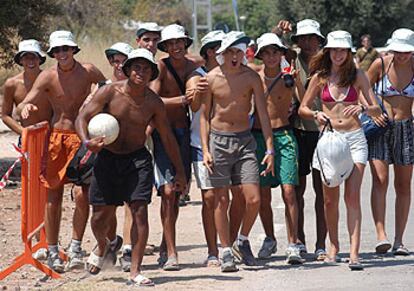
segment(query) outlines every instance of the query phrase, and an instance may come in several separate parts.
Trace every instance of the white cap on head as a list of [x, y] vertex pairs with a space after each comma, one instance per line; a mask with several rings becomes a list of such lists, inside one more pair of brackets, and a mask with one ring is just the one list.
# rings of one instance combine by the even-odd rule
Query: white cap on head
[[129, 77], [128, 72], [127, 74], [127, 69], [131, 62], [136, 59], [144, 59], [151, 63], [152, 69], [152, 76], [150, 81], [151, 81], [155, 80], [158, 76], [159, 73], [157, 63], [155, 62], [153, 54], [148, 50], [144, 48], [140, 48], [133, 50], [128, 54], [128, 58], [123, 62], [122, 69], [125, 75]]
[[329, 33], [327, 36], [327, 43], [324, 48], [341, 48], [352, 49], [353, 45], [352, 44], [352, 37], [350, 33], [346, 31], [338, 30], [339, 31], [334, 31]]
[[48, 55], [53, 58], [52, 50], [56, 47], [66, 46], [75, 47], [74, 54], [79, 53], [80, 49], [74, 40], [73, 34], [69, 31], [66, 31], [62, 30], [60, 31], [56, 31], [51, 34], [49, 40], [49, 48], [47, 52]]
[[158, 49], [166, 53], [165, 42], [172, 39], [185, 39], [186, 43], [185, 47], [187, 48], [191, 45], [193, 41], [185, 32], [185, 31], [184, 27], [176, 24], [172, 24], [167, 26], [161, 31], [161, 39], [158, 44]]
[[140, 23], [137, 30], [136, 35], [139, 39], [144, 33], [149, 32], [154, 32], [160, 34], [161, 34], [162, 27], [157, 24], [158, 23], [152, 22], [142, 22], [144, 23]]
[[326, 38], [321, 34], [320, 30], [320, 26], [319, 22], [316, 21], [311, 19], [305, 19], [303, 20], [298, 22], [296, 26], [297, 30], [295, 34], [291, 36], [291, 41], [296, 42], [298, 36], [309, 35], [310, 35], [314, 34], [318, 36], [323, 40]]
[[391, 38], [387, 41], [387, 48], [389, 51], [402, 52], [414, 52], [414, 32], [410, 29], [405, 28], [401, 28], [394, 31]]
[[[219, 64], [220, 65], [224, 64], [224, 58], [222, 54], [225, 50], [231, 47], [236, 48], [246, 53], [247, 47], [250, 41], [250, 38], [246, 36], [244, 32], [238, 31], [231, 31], [228, 33], [224, 35], [220, 48], [218, 49], [216, 53], [217, 53], [216, 59]], [[245, 56], [244, 55], [242, 62], [245, 66], [247, 64], [247, 60]]]
[[264, 33], [264, 34], [260, 36], [257, 40], [258, 47], [256, 52], [255, 55], [256, 58], [261, 59], [260, 55], [260, 51], [265, 47], [271, 45], [276, 46], [281, 49], [285, 51], [287, 50], [287, 47], [285, 46], [277, 35], [273, 33]]
[[40, 44], [38, 41], [33, 39], [28, 39], [30, 40], [24, 40], [19, 43], [19, 49], [17, 53], [14, 57], [14, 60], [17, 64], [22, 65], [20, 61], [21, 57], [26, 53], [33, 53], [37, 55], [40, 59], [40, 64], [42, 64], [45, 62], [46, 58], [45, 54], [43, 53], [41, 49]]
[[126, 56], [133, 50], [133, 47], [126, 43], [121, 42], [117, 42], [108, 49], [105, 50], [105, 54], [107, 58], [108, 58], [113, 55], [118, 54], [122, 54]]
[[214, 30], [216, 31], [211, 31], [204, 36], [201, 40], [200, 56], [201, 55], [203, 55], [204, 51], [211, 46], [220, 45], [225, 34], [222, 30]]

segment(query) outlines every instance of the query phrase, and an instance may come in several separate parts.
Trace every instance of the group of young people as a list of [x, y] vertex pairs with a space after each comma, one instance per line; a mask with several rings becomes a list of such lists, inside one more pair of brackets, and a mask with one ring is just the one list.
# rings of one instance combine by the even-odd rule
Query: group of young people
[[[201, 41], [200, 54], [205, 63], [201, 66], [186, 54], [193, 41], [182, 26], [174, 24], [162, 28], [154, 23], [143, 23], [137, 30], [137, 50], [125, 43], [116, 43], [104, 52], [114, 71], [109, 81], [94, 65], [77, 62], [74, 57], [80, 50], [69, 31], [56, 31], [51, 34], [48, 55], [57, 60], [55, 65], [43, 71], [39, 67], [46, 60], [36, 40], [21, 41], [15, 61], [25, 69], [22, 73], [6, 81], [2, 116], [4, 123], [18, 133], [26, 126], [42, 120], [49, 120], [51, 127], [45, 171], [41, 178], [48, 191], [45, 219], [49, 267], [61, 273], [66, 268], [58, 253], [58, 239], [63, 189], [67, 166], [81, 146], [97, 153], [91, 181], [75, 188], [75, 207], [72, 238], [68, 251], [68, 269], [83, 266], [81, 243], [92, 204], [91, 227], [97, 242], [87, 261], [87, 270], [93, 274], [99, 273], [108, 257], [115, 264], [118, 251], [122, 248], [121, 265], [124, 271], [130, 271], [131, 282], [138, 285], [153, 285], [152, 281], [140, 272], [148, 237], [148, 205], [151, 201], [153, 184], [161, 198], [160, 214], [163, 228], [159, 262], [165, 271], [179, 270], [176, 242], [176, 226], [179, 198], [191, 181], [191, 166], [202, 197], [202, 218], [208, 250], [206, 266], [220, 266], [223, 272], [237, 271], [236, 259], [249, 266], [257, 264], [249, 243], [249, 232], [259, 215], [266, 235], [257, 257], [266, 259], [278, 250], [273, 226], [272, 189], [280, 185], [284, 203], [288, 245], [285, 258], [288, 264], [304, 264], [303, 254], [307, 252], [304, 228], [304, 196], [307, 175], [311, 173], [315, 198], [316, 230], [315, 259], [335, 264], [339, 259], [338, 222], [339, 186], [331, 188], [322, 183], [320, 169], [314, 159], [320, 129], [329, 121], [335, 131], [339, 132], [349, 145], [354, 166], [350, 175], [344, 182], [348, 229], [351, 243], [349, 265], [351, 271], [364, 269], [359, 260], [361, 224], [360, 190], [365, 166], [369, 159], [373, 178], [371, 202], [378, 243], [375, 247], [376, 253], [385, 254], [391, 247], [395, 255], [409, 255], [402, 239], [410, 207], [412, 166], [414, 158], [412, 107], [414, 95], [413, 66], [414, 32], [408, 29], [396, 29], [391, 38], [387, 49], [393, 54], [375, 61], [366, 73], [356, 68], [352, 53], [352, 37], [347, 31], [334, 31], [323, 37], [318, 21], [307, 19], [297, 22], [296, 33], [292, 34], [292, 24], [281, 20], [274, 30], [259, 37], [254, 57], [264, 63], [258, 73], [247, 64], [246, 51], [251, 40], [241, 31], [211, 31]], [[103, 137], [90, 138], [87, 129], [88, 121], [99, 112], [109, 113], [117, 119], [120, 129], [118, 139], [106, 146]], [[393, 247], [385, 231], [385, 204], [390, 164], [394, 164], [396, 199], [395, 237]], [[358, 119], [362, 112], [367, 113], [379, 126], [388, 126], [384, 134], [367, 141]], [[123, 238], [116, 234], [116, 208], [124, 205], [125, 217]], [[372, 88], [377, 83], [384, 84], [381, 101], [375, 97]], [[20, 123], [11, 117], [14, 104], [21, 117]], [[155, 62], [157, 49], [169, 55]], [[329, 250], [324, 244], [328, 233], [330, 242]], [[222, 248], [220, 261], [217, 234]], [[150, 138], [152, 146], [150, 152], [146, 146]]]

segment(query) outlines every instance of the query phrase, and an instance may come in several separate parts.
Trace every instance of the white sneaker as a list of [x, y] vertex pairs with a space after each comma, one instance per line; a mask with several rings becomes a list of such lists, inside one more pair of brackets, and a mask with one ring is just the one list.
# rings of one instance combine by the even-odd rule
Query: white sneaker
[[293, 265], [296, 264], [303, 264], [304, 261], [300, 255], [300, 251], [298, 247], [295, 245], [290, 244], [286, 250], [286, 254], [287, 258], [286, 259], [286, 263]]
[[67, 270], [78, 269], [83, 269], [85, 264], [84, 265], [83, 256], [82, 250], [81, 250], [77, 252], [70, 249], [69, 249], [67, 254], [68, 256], [68, 261], [66, 266]]
[[263, 259], [269, 258], [272, 254], [276, 253], [277, 249], [277, 241], [269, 237], [266, 237], [263, 242], [261, 247], [258, 253], [258, 258]]
[[43, 260], [41, 261], [47, 260], [48, 256], [48, 252], [46, 248], [41, 248], [37, 250], [32, 256], [34, 259], [39, 260]]

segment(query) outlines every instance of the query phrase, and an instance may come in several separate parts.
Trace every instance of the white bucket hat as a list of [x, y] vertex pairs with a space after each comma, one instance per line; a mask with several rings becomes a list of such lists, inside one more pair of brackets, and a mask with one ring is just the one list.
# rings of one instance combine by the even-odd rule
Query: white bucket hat
[[246, 48], [250, 41], [250, 38], [246, 36], [244, 32], [238, 31], [230, 31], [230, 32], [226, 34], [223, 38], [220, 48], [217, 50], [217, 54], [219, 54], [223, 53], [226, 49], [230, 47], [241, 43], [246, 43]]
[[158, 49], [166, 53], [165, 42], [172, 39], [185, 39], [186, 41], [186, 46], [184, 47], [188, 48], [191, 45], [193, 41], [185, 32], [185, 31], [184, 27], [176, 24], [172, 24], [167, 26], [161, 31], [161, 39], [159, 43], [158, 44]]
[[257, 40], [257, 43], [258, 47], [256, 52], [255, 55], [256, 58], [261, 59], [260, 55], [260, 51], [265, 47], [271, 45], [276, 46], [286, 52], [287, 48], [285, 45], [284, 46], [280, 39], [276, 34], [272, 33], [264, 33], [264, 34], [260, 36]]
[[144, 33], [148, 32], [152, 32], [156, 33], [161, 34], [162, 27], [157, 24], [158, 23], [152, 22], [142, 22], [144, 23], [140, 23], [137, 30], [136, 35], [139, 39]]
[[346, 31], [338, 30], [339, 31], [334, 31], [329, 33], [327, 36], [327, 43], [324, 48], [341, 48], [352, 49], [353, 45], [352, 44], [352, 37], [350, 33]]
[[207, 33], [201, 40], [200, 56], [204, 54], [206, 49], [214, 47], [220, 45], [222, 41], [225, 34], [222, 30], [217, 30]]
[[108, 58], [113, 55], [118, 54], [122, 54], [126, 56], [133, 50], [133, 47], [126, 43], [120, 42], [113, 44], [109, 49], [107, 49], [105, 50], [105, 54], [107, 58]]
[[74, 53], [74, 54], [79, 53], [80, 49], [76, 43], [75, 43], [73, 35], [70, 31], [66, 31], [62, 30], [60, 31], [56, 31], [51, 34], [49, 40], [49, 48], [47, 52], [48, 55], [53, 58], [53, 56], [52, 52], [53, 48], [63, 46], [68, 46], [73, 47], [75, 48]]
[[406, 28], [402, 28], [395, 30], [392, 35], [391, 39], [389, 39], [389, 43], [386, 48], [390, 51], [401, 52], [414, 52], [414, 31], [411, 30]]
[[46, 59], [45, 55], [41, 50], [40, 44], [37, 40], [31, 39], [27, 40], [24, 40], [19, 43], [19, 48], [18, 53], [14, 56], [14, 60], [17, 64], [21, 66], [20, 60], [22, 56], [26, 53], [33, 53], [37, 55], [40, 59], [40, 65], [44, 63]]
[[314, 34], [318, 36], [324, 41], [325, 37], [321, 34], [320, 30], [320, 26], [319, 22], [316, 21], [311, 19], [305, 19], [303, 20], [298, 22], [296, 26], [297, 30], [295, 34], [291, 36], [291, 41], [296, 42], [298, 36], [309, 35]]
[[128, 72], [127, 74], [127, 69], [133, 60], [141, 58], [146, 60], [151, 63], [152, 67], [152, 74], [151, 81], [155, 80], [158, 76], [159, 72], [157, 64], [154, 59], [154, 57], [152, 53], [148, 50], [143, 48], [140, 48], [133, 50], [128, 54], [128, 58], [125, 60], [122, 66], [122, 69], [125, 75], [129, 77]]

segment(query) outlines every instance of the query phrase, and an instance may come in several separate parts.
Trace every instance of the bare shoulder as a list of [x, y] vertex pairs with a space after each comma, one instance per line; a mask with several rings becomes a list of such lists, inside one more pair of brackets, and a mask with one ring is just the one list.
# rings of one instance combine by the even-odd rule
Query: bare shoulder
[[147, 86], [146, 93], [146, 97], [148, 101], [151, 105], [159, 106], [164, 104], [159, 95], [151, 89], [148, 87]]
[[248, 66], [244, 66], [244, 65], [240, 68], [242, 68], [243, 75], [245, 75], [250, 79], [256, 82], [261, 80], [259, 73], [250, 67]]
[[4, 84], [4, 89], [10, 89], [14, 88], [19, 85], [18, 84], [23, 82], [23, 72], [7, 79]]
[[187, 65], [189, 74], [190, 74], [200, 66], [194, 61], [195, 60], [189, 59], [187, 58]]
[[79, 62], [80, 65], [88, 72], [93, 74], [100, 73], [100, 70], [94, 65], [90, 63], [81, 63]]

